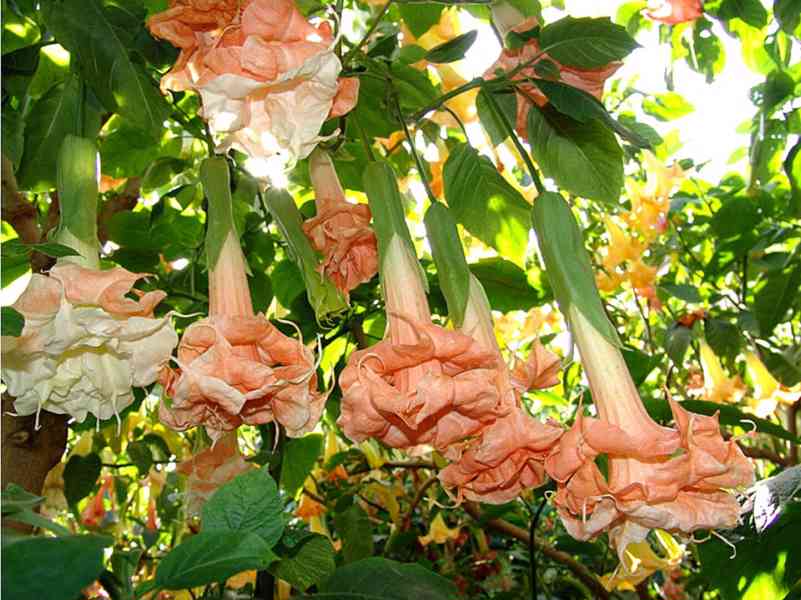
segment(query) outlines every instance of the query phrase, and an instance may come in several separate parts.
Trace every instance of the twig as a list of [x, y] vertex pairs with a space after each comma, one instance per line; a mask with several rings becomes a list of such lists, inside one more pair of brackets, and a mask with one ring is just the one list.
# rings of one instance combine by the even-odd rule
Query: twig
[[[575, 574], [577, 578], [591, 590], [595, 597], [604, 600], [610, 600], [610, 595], [596, 576], [586, 567], [571, 557], [568, 553], [558, 550], [542, 541], [533, 540], [537, 550], [551, 559], [563, 565]], [[473, 502], [467, 501], [463, 505], [467, 513], [482, 524], [490, 528], [514, 538], [527, 544], [530, 539], [529, 532], [522, 528], [502, 519], [483, 519], [479, 505]]]
[[349, 322], [349, 329], [355, 340], [358, 348], [361, 350], [367, 348], [369, 345], [363, 326], [363, 321], [354, 319]]
[[342, 65], [347, 65], [353, 57], [369, 39], [369, 38], [374, 32], [389, 9], [393, 1], [394, 0], [388, 0], [387, 2], [379, 13], [371, 26], [359, 42], [352, 48], [348, 52], [342, 61]]
[[324, 504], [326, 503], [325, 499], [304, 487], [302, 493], [307, 496], [311, 499], [320, 504]]
[[[788, 430], [796, 440], [798, 437], [798, 414], [801, 407], [801, 396], [788, 408]], [[790, 444], [790, 450], [788, 458], [789, 464], [793, 465], [798, 464], [799, 460], [798, 444], [793, 440]]]
[[421, 486], [418, 490], [411, 504], [406, 518], [404, 522], [404, 529], [409, 529], [414, 512], [416, 508], [422, 500], [428, 488], [438, 481], [438, 475], [431, 475]]

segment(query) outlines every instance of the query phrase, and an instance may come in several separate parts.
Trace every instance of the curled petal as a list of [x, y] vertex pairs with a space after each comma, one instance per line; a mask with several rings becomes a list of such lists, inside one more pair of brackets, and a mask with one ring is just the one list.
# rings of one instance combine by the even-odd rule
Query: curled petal
[[536, 389], [543, 389], [555, 386], [559, 383], [558, 374], [561, 366], [559, 358], [554, 354], [550, 352], [537, 340], [533, 345], [526, 362], [516, 359], [511, 375], [512, 385], [520, 392]]
[[373, 436], [391, 447], [406, 448], [420, 444], [431, 444], [440, 449], [476, 433], [482, 426], [509, 412], [509, 403], [497, 378], [497, 355], [484, 351], [472, 338], [428, 323], [413, 324], [419, 336], [416, 344], [394, 344], [388, 339], [365, 350], [354, 352], [339, 379], [343, 391], [342, 412], [339, 423], [349, 437], [358, 442]]
[[545, 477], [544, 461], [562, 434], [562, 429], [555, 423], [543, 423], [525, 414], [522, 409], [516, 409], [511, 414], [496, 421], [482, 432], [481, 436], [468, 446], [459, 459], [441, 471], [439, 477], [445, 487], [457, 488], [458, 497], [488, 503], [499, 504], [511, 501], [524, 490], [542, 485]]

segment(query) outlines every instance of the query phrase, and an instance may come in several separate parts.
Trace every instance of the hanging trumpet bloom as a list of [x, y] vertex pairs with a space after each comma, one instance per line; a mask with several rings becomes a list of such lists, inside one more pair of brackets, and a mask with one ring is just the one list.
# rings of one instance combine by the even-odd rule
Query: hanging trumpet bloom
[[322, 253], [323, 259], [320, 269], [347, 298], [350, 291], [362, 283], [370, 280], [378, 271], [377, 243], [374, 232], [370, 227], [371, 213], [368, 205], [347, 203], [332, 162], [328, 154], [318, 149], [310, 156], [310, 175], [315, 192], [317, 215], [303, 224], [303, 230], [316, 251]]
[[[538, 487], [545, 482], [545, 460], [562, 434], [562, 429], [557, 423], [550, 421], [544, 423], [528, 415], [520, 402], [519, 397], [522, 392], [555, 384], [559, 380], [549, 381], [558, 370], [558, 359], [555, 368], [545, 354], [554, 357], [539, 345], [532, 349], [534, 359], [517, 368], [517, 373], [510, 372], [502, 360], [495, 336], [489, 304], [481, 284], [471, 275], [469, 296], [462, 331], [471, 335], [487, 351], [498, 357], [494, 380], [509, 412], [484, 428], [475, 438], [466, 442], [457, 454], [459, 458], [440, 472], [439, 477], [444, 487], [456, 489], [458, 502], [465, 498], [486, 503], [500, 504], [511, 501], [526, 489]], [[537, 360], [549, 363], [547, 369], [554, 374], [538, 372]]]
[[186, 329], [178, 350], [178, 373], [172, 372], [163, 379], [167, 397], [160, 406], [160, 419], [170, 427], [179, 431], [202, 425], [214, 440], [243, 424], [262, 424], [276, 421], [285, 427], [288, 435], [294, 437], [307, 433], [318, 423], [327, 395], [318, 391], [313, 353], [299, 341], [284, 335], [263, 316], [254, 314], [246, 274], [246, 265], [233, 222], [228, 169], [225, 159], [215, 158], [206, 160], [200, 171], [209, 202], [209, 226], [206, 241], [207, 260], [210, 266], [209, 287], [209, 317], [195, 322]]
[[343, 394], [339, 424], [349, 438], [357, 442], [373, 437], [394, 448], [409, 448], [421, 444], [429, 444], [441, 450], [470, 436], [509, 410], [494, 381], [497, 356], [483, 350], [474, 339], [461, 333], [444, 329], [432, 323], [422, 274], [406, 224], [396, 180], [389, 166], [382, 163], [372, 163], [365, 174], [365, 186], [374, 218], [381, 262], [380, 273], [388, 324], [384, 340], [373, 346], [353, 353], [339, 379]]
[[236, 432], [230, 432], [218, 439], [211, 447], [207, 448], [178, 464], [176, 469], [178, 473], [187, 476], [184, 505], [188, 515], [199, 515], [203, 504], [218, 488], [232, 480], [238, 475], [251, 469], [252, 465], [245, 461], [239, 449]]
[[648, 3], [648, 8], [642, 12], [650, 19], [664, 24], [673, 25], [696, 20], [703, 15], [703, 4], [701, 0], [655, 0]]
[[601, 580], [605, 588], [609, 591], [617, 590], [622, 591], [636, 591], [636, 586], [658, 571], [662, 572], [666, 577], [679, 566], [684, 554], [684, 547], [680, 544], [669, 534], [660, 530], [655, 530], [654, 535], [659, 552], [655, 551], [647, 540], [630, 544], [623, 553], [623, 557], [617, 568], [611, 573], [604, 575]]
[[63, 143], [58, 160], [58, 185], [61, 210], [61, 222], [53, 240], [78, 251], [79, 255], [60, 258], [48, 275], [34, 274], [25, 290], [13, 307], [26, 318], [20, 337], [2, 336], [2, 377], [15, 401], [14, 408], [18, 415], [38, 414], [42, 410], [69, 415], [81, 423], [90, 413], [100, 421], [116, 416], [134, 401], [132, 386], [143, 387], [156, 381], [178, 340], [168, 317], [154, 318], [153, 310], [166, 295], [162, 291], [141, 292], [132, 286], [146, 275], [133, 273], [121, 268], [100, 271], [97, 232], [97, 152], [90, 140], [69, 136]]
[[430, 524], [428, 533], [423, 536], [419, 536], [418, 540], [422, 546], [427, 546], [432, 543], [437, 544], [443, 544], [449, 541], [454, 541], [459, 537], [461, 528], [459, 527], [449, 528], [445, 522], [441, 512], [438, 512]]
[[756, 415], [764, 418], [773, 413], [779, 404], [792, 405], [801, 395], [801, 384], [797, 384], [791, 388], [783, 385], [773, 377], [759, 357], [754, 352], [747, 352], [746, 357], [747, 369], [754, 388], [754, 392], [751, 405]]
[[281, 167], [290, 168], [299, 160], [309, 155], [321, 138], [318, 133], [325, 120], [347, 113], [355, 105], [358, 93], [358, 78], [338, 78], [342, 66], [334, 51], [335, 42], [329, 24], [323, 23], [316, 27], [307, 22], [291, 0], [230, 0], [224, 1], [172, 0], [169, 9], [152, 17], [147, 23], [154, 36], [166, 39], [182, 50], [174, 68], [162, 79], [162, 88], [177, 91], [192, 89], [201, 95], [204, 116], [213, 134], [223, 135], [218, 151], [235, 148], [251, 156], [277, 161]]
[[700, 344], [700, 354], [704, 380], [702, 392], [702, 397], [706, 400], [718, 403], [737, 403], [744, 396], [746, 389], [744, 384], [739, 376], [729, 377], [724, 370], [719, 358], [708, 344], [702, 340]]
[[[529, 109], [532, 103], [543, 107], [549, 100], [529, 79], [538, 77], [535, 67], [544, 60], [554, 64], [558, 70], [560, 79], [563, 83], [587, 92], [600, 100], [602, 96], [605, 81], [615, 73], [622, 63], [614, 62], [597, 69], [582, 69], [563, 65], [546, 54], [541, 53], [539, 43], [536, 39], [529, 39], [519, 47], [503, 49], [499, 58], [484, 74], [485, 79], [495, 79], [497, 70], [509, 71], [525, 63], [532, 62], [513, 77], [518, 87], [516, 129], [520, 136], [527, 140], [527, 118]], [[509, 32], [521, 34], [531, 30], [539, 24], [535, 17], [526, 18], [515, 8], [503, 1], [492, 5], [493, 22], [504, 39]]]
[[[654, 422], [646, 411], [618, 347], [615, 330], [607, 320], [597, 292], [579, 297], [574, 290], [593, 290], [593, 273], [580, 230], [565, 200], [557, 194], [544, 193], [534, 203], [533, 221], [545, 265], [554, 282], [555, 294], [576, 343], [599, 417], [585, 417], [579, 409], [574, 426], [566, 432], [545, 462], [546, 471], [559, 485], [554, 501], [566, 529], [575, 539], [588, 540], [606, 530], [622, 561], [628, 544], [643, 541], [651, 528], [688, 534], [700, 529], [733, 528], [738, 522], [741, 509], [732, 491], [749, 486], [753, 479], [753, 467], [734, 440], [723, 440], [717, 416], [703, 416], [687, 412], [677, 401], [669, 401], [676, 427], [664, 427]], [[547, 237], [559, 222], [561, 236]], [[596, 458], [605, 458], [606, 472], [601, 471]], [[566, 270], [564, 261], [572, 261]]]

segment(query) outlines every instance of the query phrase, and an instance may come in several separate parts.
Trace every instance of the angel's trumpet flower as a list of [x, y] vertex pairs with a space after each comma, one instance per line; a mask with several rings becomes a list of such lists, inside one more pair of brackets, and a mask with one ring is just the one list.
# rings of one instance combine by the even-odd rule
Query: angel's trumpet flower
[[669, 534], [657, 529], [654, 534], [659, 552], [655, 551], [647, 540], [630, 544], [623, 554], [623, 558], [615, 571], [602, 577], [602, 583], [607, 590], [636, 591], [636, 586], [645, 580], [657, 571], [661, 571], [666, 576], [680, 565], [684, 552], [684, 547], [680, 544]]
[[[751, 484], [754, 469], [733, 440], [723, 440], [717, 418], [689, 413], [673, 400], [669, 401], [676, 426], [670, 429], [654, 422], [645, 409], [616, 342], [616, 334], [604, 314], [580, 231], [567, 205], [557, 193], [541, 194], [534, 206], [534, 222], [543, 259], [554, 284], [555, 293], [576, 342], [598, 412], [598, 418], [584, 417], [580, 410], [573, 427], [561, 439], [556, 450], [546, 459], [546, 471], [559, 483], [555, 503], [567, 531], [576, 538], [586, 540], [608, 530], [612, 542], [621, 557], [629, 544], [643, 540], [651, 528], [688, 534], [699, 529], [731, 528], [737, 524], [741, 510], [732, 490]], [[595, 460], [600, 454], [607, 458], [607, 473], [603, 474]]]
[[99, 270], [99, 243], [97, 237], [97, 152], [93, 142], [69, 135], [63, 143], [58, 156], [58, 185], [61, 213], [60, 225], [53, 240], [77, 251], [77, 255], [59, 258], [49, 275], [34, 274], [27, 288], [13, 306], [26, 318], [20, 337], [2, 336], [2, 377], [15, 401], [14, 408], [19, 415], [38, 414], [42, 410], [69, 415], [81, 423], [91, 412], [100, 421], [117, 415], [134, 401], [132, 386], [143, 387], [153, 383], [166, 363], [178, 339], [168, 317], [154, 318], [153, 309], [167, 295], [160, 291], [143, 292], [132, 288], [145, 274], [132, 273], [122, 268]]
[[[602, 95], [605, 81], [616, 72], [622, 63], [614, 62], [597, 69], [584, 69], [566, 66], [541, 52], [538, 40], [534, 38], [526, 40], [519, 48], [505, 48], [496, 62], [485, 72], [484, 77], [488, 79], [496, 78], [496, 70], [510, 71], [523, 64], [531, 63], [513, 77], [518, 86], [516, 129], [520, 136], [527, 140], [527, 116], [532, 103], [542, 106], [548, 103], [547, 97], [533, 84], [528, 81], [532, 78], [537, 78], [536, 66], [543, 61], [548, 61], [558, 68], [560, 78], [563, 83], [587, 92], [600, 100]], [[538, 25], [538, 20], [534, 17], [527, 18], [508, 2], [497, 2], [492, 5], [493, 21], [503, 37], [509, 33], [524, 34]]]
[[323, 254], [323, 261], [320, 267], [322, 273], [326, 275], [347, 298], [349, 292], [360, 284], [370, 280], [378, 271], [377, 243], [374, 233], [370, 227], [371, 214], [368, 205], [347, 203], [332, 162], [328, 154], [318, 149], [310, 157], [310, 176], [315, 192], [316, 216], [303, 224], [303, 229], [315, 250]]
[[237, 148], [250, 156], [277, 162], [279, 167], [291, 168], [297, 160], [307, 157], [322, 138], [318, 134], [326, 119], [347, 113], [356, 105], [359, 83], [357, 78], [338, 78], [342, 66], [334, 50], [335, 43], [330, 26], [324, 23], [316, 27], [307, 22], [291, 0], [174, 0], [169, 9], [150, 18], [148, 25], [154, 36], [166, 39], [182, 50], [174, 67], [162, 80], [162, 88], [176, 91], [192, 89], [202, 95], [202, 114], [213, 134], [225, 134], [218, 150]]
[[646, 16], [655, 21], [669, 25], [673, 25], [696, 20], [703, 15], [703, 4], [702, 0], [655, 0], [648, 3], [647, 10], [643, 11]]
[[519, 401], [520, 393], [537, 387], [547, 387], [547, 379], [532, 371], [537, 369], [536, 362], [546, 350], [540, 346], [539, 358], [537, 346], [532, 351], [536, 359], [526, 367], [520, 367], [516, 377], [503, 363], [494, 333], [490, 308], [482, 285], [471, 274], [470, 281], [470, 293], [461, 330], [477, 340], [482, 348], [496, 355], [499, 362], [494, 374], [494, 381], [509, 412], [484, 428], [475, 438], [464, 444], [457, 460], [441, 471], [439, 477], [445, 487], [457, 489], [457, 498], [497, 504], [511, 501], [526, 489], [538, 487], [545, 482], [545, 460], [562, 434], [562, 428], [554, 421], [542, 422], [529, 415]]
[[212, 446], [197, 453], [188, 459], [179, 463], [176, 469], [178, 473], [187, 476], [185, 507], [189, 515], [198, 515], [204, 502], [209, 499], [217, 489], [237, 476], [253, 468], [251, 464], [245, 461], [239, 449], [236, 432], [230, 432], [218, 439]]
[[195, 322], [186, 329], [178, 350], [179, 372], [165, 377], [166, 394], [172, 400], [161, 402], [160, 419], [177, 431], [204, 424], [213, 440], [243, 423], [260, 424], [276, 421], [285, 427], [289, 436], [299, 436], [313, 429], [321, 415], [327, 395], [318, 392], [313, 353], [300, 342], [284, 335], [263, 316], [254, 314], [246, 274], [246, 266], [233, 220], [227, 163], [222, 157], [206, 160], [200, 170], [209, 203], [209, 224], [206, 242], [207, 259], [209, 267], [209, 317]]
[[425, 290], [425, 282], [405, 220], [397, 183], [390, 167], [382, 162], [369, 165], [365, 174], [365, 187], [373, 214], [379, 247], [381, 282], [388, 322], [384, 340], [373, 346], [353, 353], [339, 379], [343, 394], [339, 424], [351, 439], [358, 442], [373, 437], [394, 448], [408, 448], [421, 444], [430, 444], [441, 450], [473, 434], [508, 410], [492, 380], [498, 357], [483, 350], [476, 341], [464, 334], [447, 330], [432, 323]]

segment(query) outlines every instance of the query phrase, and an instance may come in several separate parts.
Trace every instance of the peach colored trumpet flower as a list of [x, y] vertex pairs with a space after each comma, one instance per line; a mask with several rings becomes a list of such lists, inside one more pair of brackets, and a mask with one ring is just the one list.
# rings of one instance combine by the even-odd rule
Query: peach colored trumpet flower
[[233, 147], [255, 157], [276, 160], [285, 167], [292, 167], [295, 161], [307, 157], [321, 139], [319, 132], [324, 120], [347, 113], [355, 105], [358, 93], [358, 78], [337, 79], [342, 65], [333, 51], [334, 41], [330, 26], [324, 23], [316, 27], [307, 22], [291, 0], [173, 0], [168, 10], [151, 17], [147, 24], [154, 36], [166, 39], [182, 50], [174, 67], [162, 80], [162, 88], [178, 91], [192, 89], [201, 94], [204, 116], [214, 134], [225, 134], [218, 148], [222, 152]]
[[310, 157], [310, 174], [315, 193], [317, 215], [303, 224], [303, 230], [314, 248], [324, 256], [320, 268], [322, 273], [330, 278], [347, 299], [349, 291], [372, 278], [378, 271], [377, 244], [375, 234], [370, 227], [371, 213], [368, 205], [347, 202], [330, 157], [318, 148]]
[[[721, 435], [717, 415], [710, 417], [689, 413], [671, 399], [670, 404], [676, 425], [670, 428], [656, 424], [645, 410], [620, 352], [596, 330], [575, 307], [570, 307], [569, 316], [600, 418], [584, 417], [580, 411], [573, 427], [563, 436], [556, 450], [546, 461], [546, 472], [559, 483], [555, 502], [565, 527], [574, 538], [585, 540], [607, 531], [622, 560], [628, 544], [642, 541], [651, 528], [688, 534], [700, 529], [732, 528], [738, 523], [741, 508], [731, 491], [749, 485], [753, 479], [753, 467], [733, 440], [725, 441]], [[609, 473], [603, 475], [594, 459], [600, 455], [607, 455]]]
[[251, 469], [252, 465], [245, 461], [239, 449], [236, 432], [230, 432], [219, 438], [213, 446], [205, 449], [179, 464], [176, 469], [178, 473], [187, 476], [185, 505], [188, 515], [194, 515], [199, 514], [203, 504], [218, 488], [232, 480], [238, 475]]
[[10, 394], [16, 398], [14, 408], [19, 415], [30, 415], [45, 410], [59, 414], [68, 414], [81, 423], [90, 412], [101, 421], [117, 415], [134, 401], [131, 386], [144, 387], [154, 382], [166, 364], [178, 340], [168, 318], [154, 318], [153, 309], [166, 295], [163, 291], [142, 292], [131, 287], [145, 276], [119, 268], [102, 271], [61, 260], [50, 272], [49, 276], [34, 274], [27, 288], [13, 306], [26, 318], [21, 337], [2, 337], [2, 376]]
[[643, 11], [646, 16], [655, 21], [670, 25], [673, 25], [690, 21], [694, 21], [703, 15], [703, 4], [701, 0], [657, 0], [653, 2], [649, 2], [647, 9]]
[[284, 335], [263, 316], [254, 314], [246, 276], [244, 258], [235, 232], [229, 231], [209, 278], [209, 317], [195, 322], [186, 329], [178, 349], [179, 373], [171, 373], [164, 381], [167, 396], [171, 397], [171, 403], [161, 402], [160, 419], [173, 429], [183, 430], [204, 424], [213, 440], [219, 439], [225, 432], [235, 430], [241, 423], [262, 424], [276, 421], [285, 426], [288, 436], [297, 437], [313, 429], [320, 417], [327, 395], [317, 391], [317, 380], [312, 352], [299, 341]]
[[[527, 140], [527, 118], [531, 103], [542, 107], [548, 102], [547, 97], [533, 84], [524, 82], [529, 78], [539, 78], [534, 66], [543, 61], [551, 61], [558, 69], [561, 82], [589, 93], [600, 100], [602, 96], [605, 82], [623, 63], [614, 62], [597, 69], [582, 69], [563, 65], [545, 53], [524, 69], [515, 75], [513, 79], [518, 82], [516, 129], [520, 136]], [[527, 40], [519, 49], [504, 48], [499, 58], [484, 74], [485, 79], [495, 79], [497, 70], [510, 71], [522, 64], [531, 61], [540, 54], [540, 46], [536, 39]], [[493, 10], [493, 20], [503, 36], [510, 32], [523, 33], [532, 29], [539, 23], [535, 17], [526, 18], [513, 7], [503, 3]]]
[[[509, 412], [481, 430], [475, 438], [463, 444], [458, 459], [440, 472], [439, 478], [445, 488], [456, 488], [458, 502], [464, 498], [487, 503], [499, 504], [510, 501], [526, 489], [541, 486], [545, 480], [544, 462], [562, 434], [562, 428], [552, 421], [542, 422], [526, 413], [519, 400], [520, 394], [535, 387], [542, 388], [557, 383], [558, 358], [555, 367], [551, 362], [551, 354], [537, 343], [532, 350], [533, 360], [518, 366], [514, 375], [503, 363], [494, 333], [490, 308], [483, 289], [476, 279], [471, 276], [470, 292], [462, 330], [478, 341], [481, 347], [498, 358], [495, 380]], [[546, 374], [537, 370], [547, 362]]]
[[382, 261], [382, 285], [388, 319], [388, 327], [384, 340], [373, 346], [353, 353], [339, 379], [343, 395], [339, 423], [348, 437], [357, 442], [373, 437], [394, 448], [409, 448], [421, 444], [430, 444], [439, 449], [443, 449], [474, 434], [497, 418], [509, 412], [509, 403], [501, 395], [496, 381], [498, 357], [484, 350], [477, 341], [463, 333], [447, 330], [432, 323], [419, 265], [408, 242], [395, 233], [391, 239]]
[[545, 389], [559, 384], [558, 374], [561, 369], [561, 364], [559, 358], [543, 346], [537, 339], [532, 346], [527, 360], [523, 361], [516, 357], [511, 374], [512, 385], [521, 393], [535, 389]]

